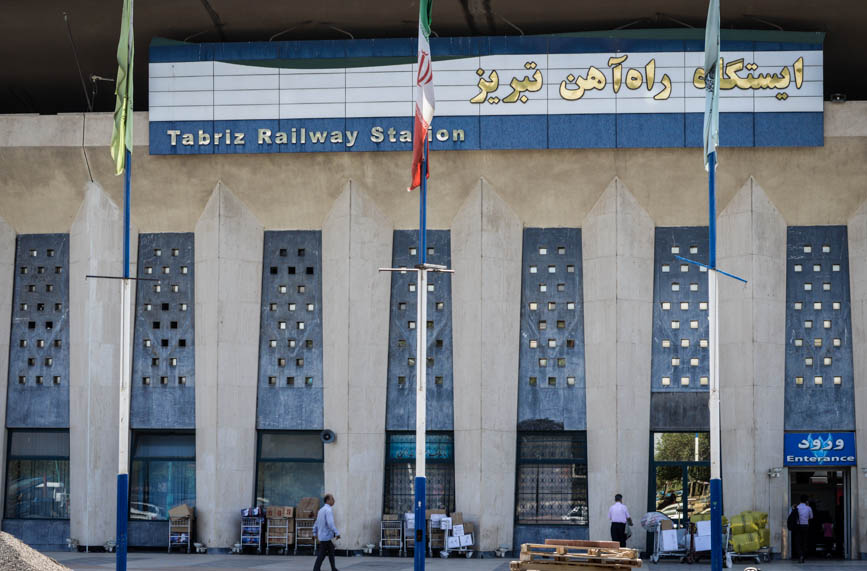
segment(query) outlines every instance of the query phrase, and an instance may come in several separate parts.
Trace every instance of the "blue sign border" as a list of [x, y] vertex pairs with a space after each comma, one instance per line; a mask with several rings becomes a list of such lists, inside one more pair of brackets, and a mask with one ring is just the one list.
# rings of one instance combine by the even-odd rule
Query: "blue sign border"
[[853, 466], [857, 464], [855, 432], [803, 432], [799, 433], [784, 433], [784, 465], [792, 467], [845, 466]]

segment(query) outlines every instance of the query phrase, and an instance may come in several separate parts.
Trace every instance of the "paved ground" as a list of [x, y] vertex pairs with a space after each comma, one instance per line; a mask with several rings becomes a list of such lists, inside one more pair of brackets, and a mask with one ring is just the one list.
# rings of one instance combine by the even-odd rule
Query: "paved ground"
[[[130, 553], [127, 567], [132, 570], [174, 570], [219, 571], [251, 569], [265, 571], [275, 570], [288, 571], [311, 571], [315, 559], [310, 556], [200, 555], [154, 553]], [[745, 561], [735, 563], [733, 569], [739, 571], [752, 567], [766, 571], [829, 571], [837, 569], [867, 569], [867, 561], [824, 561], [808, 562], [802, 565], [788, 561], [774, 561], [758, 565]], [[384, 557], [337, 557], [338, 569], [345, 571], [413, 571], [413, 560], [409, 558]], [[509, 571], [508, 559], [469, 559], [453, 557], [449, 559], [431, 558], [426, 559], [426, 571]], [[98, 554], [59, 552], [45, 553], [75, 570], [110, 569], [115, 568], [115, 556], [111, 554]], [[707, 561], [687, 567], [674, 560], [663, 561], [655, 565], [646, 560], [644, 567], [652, 571], [685, 571], [689, 569], [710, 569]], [[322, 570], [330, 569], [326, 560]]]

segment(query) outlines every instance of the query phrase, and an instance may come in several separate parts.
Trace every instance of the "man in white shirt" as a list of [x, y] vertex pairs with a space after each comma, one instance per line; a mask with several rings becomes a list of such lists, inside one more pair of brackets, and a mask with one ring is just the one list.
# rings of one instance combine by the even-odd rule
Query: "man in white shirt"
[[618, 541], [621, 547], [625, 547], [627, 538], [625, 532], [627, 523], [632, 526], [632, 521], [627, 508], [622, 502], [622, 494], [615, 494], [615, 503], [609, 508], [608, 517], [611, 522], [611, 537], [612, 541]]
[[324, 497], [324, 505], [319, 511], [313, 527], [313, 534], [319, 541], [317, 556], [314, 566], [314, 571], [320, 571], [321, 565], [327, 554], [332, 571], [338, 571], [335, 564], [335, 549], [332, 539], [340, 539], [340, 534], [335, 525], [332, 508], [335, 502], [333, 495], [327, 493]]
[[794, 508], [798, 514], [798, 525], [795, 531], [795, 545], [797, 546], [800, 563], [804, 564], [807, 548], [807, 541], [809, 533], [809, 522], [813, 517], [813, 513], [811, 507], [807, 505], [808, 495], [800, 495], [801, 502]]

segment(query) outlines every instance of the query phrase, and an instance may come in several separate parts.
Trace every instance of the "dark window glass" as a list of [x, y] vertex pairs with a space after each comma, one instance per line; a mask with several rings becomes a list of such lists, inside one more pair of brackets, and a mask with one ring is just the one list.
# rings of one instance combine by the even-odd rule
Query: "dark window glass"
[[133, 520], [167, 520], [169, 509], [181, 504], [195, 506], [195, 434], [186, 434], [134, 433], [131, 470], [130, 475], [129, 518]]
[[[387, 433], [383, 513], [400, 514], [413, 511], [415, 471], [415, 435], [411, 433], [394, 433]], [[452, 433], [426, 433], [426, 509], [443, 509], [454, 512], [455, 505], [454, 442]]]
[[7, 469], [5, 517], [11, 519], [69, 519], [69, 431], [38, 431], [10, 430]]
[[301, 498], [308, 497], [321, 498], [324, 494], [324, 456], [323, 445], [318, 432], [263, 432], [258, 433], [256, 504], [262, 506], [295, 506]]
[[567, 524], [588, 525], [586, 433], [582, 431], [549, 433], [525, 432], [518, 434], [517, 488], [516, 493], [516, 523], [521, 524]]

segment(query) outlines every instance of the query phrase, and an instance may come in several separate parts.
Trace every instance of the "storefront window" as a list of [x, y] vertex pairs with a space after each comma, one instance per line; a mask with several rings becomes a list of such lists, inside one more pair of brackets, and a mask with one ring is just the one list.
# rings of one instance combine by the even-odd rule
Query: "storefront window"
[[565, 524], [588, 525], [587, 461], [586, 452], [586, 432], [549, 433], [525, 432], [518, 434], [516, 520], [517, 524]]
[[69, 519], [69, 431], [48, 431], [10, 430], [7, 464], [5, 519]]
[[[392, 514], [399, 514], [413, 511], [415, 471], [415, 435], [410, 433], [387, 433], [387, 442], [383, 513]], [[426, 509], [444, 509], [450, 512], [455, 510], [454, 442], [452, 433], [426, 433]]]
[[194, 506], [196, 497], [195, 488], [195, 434], [134, 433], [132, 461], [130, 476], [129, 520], [167, 520], [169, 509], [181, 504]]
[[261, 431], [258, 435], [256, 504], [260, 506], [295, 506], [301, 498], [308, 497], [321, 498], [324, 494], [324, 456], [323, 445], [318, 432], [271, 432]]
[[652, 472], [655, 476], [655, 494], [649, 506], [651, 510], [660, 512], [669, 517], [676, 527], [684, 526], [690, 517], [710, 512], [709, 486], [710, 478], [709, 458], [710, 454], [709, 435], [707, 432], [671, 433], [654, 433], [652, 439], [653, 452], [652, 461]]

